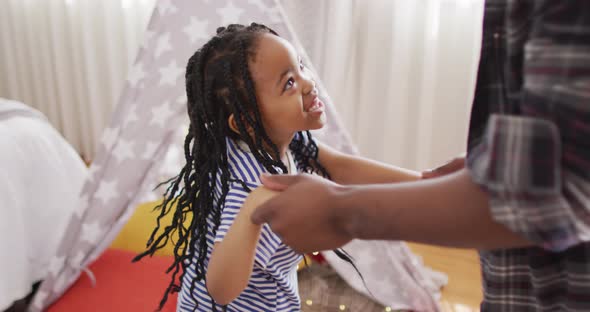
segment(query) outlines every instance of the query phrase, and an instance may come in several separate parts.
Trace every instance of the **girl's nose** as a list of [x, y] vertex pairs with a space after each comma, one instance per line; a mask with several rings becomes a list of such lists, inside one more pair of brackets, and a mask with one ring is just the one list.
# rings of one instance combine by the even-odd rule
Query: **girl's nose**
[[304, 95], [307, 95], [311, 93], [317, 94], [318, 93], [317, 90], [315, 80], [310, 77], [311, 78], [304, 78], [303, 81], [303, 86], [302, 90]]

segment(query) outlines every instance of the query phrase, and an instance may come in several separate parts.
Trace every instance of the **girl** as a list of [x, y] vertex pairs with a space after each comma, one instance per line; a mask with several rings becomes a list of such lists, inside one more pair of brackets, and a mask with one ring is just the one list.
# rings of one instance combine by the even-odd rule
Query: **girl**
[[[148, 250], [136, 258], [137, 260], [163, 247], [175, 231], [179, 238], [175, 243], [175, 261], [168, 271], [174, 270], [172, 280], [161, 303], [160, 308], [165, 304], [169, 292], [180, 291], [177, 311], [300, 311], [300, 300], [298, 294], [296, 268], [303, 257], [284, 244], [268, 225], [258, 226], [250, 223], [250, 214], [255, 207], [272, 195], [269, 190], [259, 189], [261, 173], [292, 173], [301, 172], [314, 173], [329, 178], [328, 171], [340, 183], [356, 183], [414, 179], [415, 174], [392, 169], [389, 175], [383, 175], [382, 165], [343, 155], [321, 145], [319, 149], [308, 130], [321, 129], [326, 123], [324, 108], [314, 81], [293, 47], [269, 28], [254, 23], [249, 26], [235, 25], [219, 28], [216, 35], [189, 59], [186, 71], [186, 85], [190, 126], [184, 145], [186, 163], [179, 175], [171, 180], [162, 204], [158, 224], [148, 243]], [[160, 227], [159, 221], [166, 213], [173, 213], [173, 220], [154, 241]], [[350, 263], [350, 259], [343, 251], [335, 251], [342, 258]], [[176, 285], [176, 278], [181, 269], [181, 286]], [[188, 217], [193, 217], [188, 228], [183, 225]]]

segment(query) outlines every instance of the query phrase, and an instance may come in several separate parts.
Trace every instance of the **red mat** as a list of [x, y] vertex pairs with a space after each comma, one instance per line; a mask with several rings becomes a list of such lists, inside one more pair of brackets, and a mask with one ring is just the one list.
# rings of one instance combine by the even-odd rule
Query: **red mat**
[[[137, 254], [128, 251], [109, 249], [96, 261], [89, 267], [96, 278], [96, 286], [92, 287], [89, 277], [83, 273], [72, 287], [46, 311], [51, 312], [82, 312], [128, 311], [133, 312], [156, 311], [164, 292], [170, 281], [170, 275], [165, 275], [165, 270], [173, 262], [173, 257], [163, 257], [145, 258], [137, 263], [131, 263], [131, 259]], [[175, 293], [169, 296], [166, 306], [161, 310], [167, 312], [175, 312], [177, 297]]]

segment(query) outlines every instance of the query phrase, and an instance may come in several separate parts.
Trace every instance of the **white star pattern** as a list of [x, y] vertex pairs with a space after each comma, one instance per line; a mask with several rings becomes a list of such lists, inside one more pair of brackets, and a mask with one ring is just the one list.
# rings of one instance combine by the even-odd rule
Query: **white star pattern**
[[99, 171], [101, 167], [95, 163], [92, 163], [89, 168], [88, 170], [88, 174], [91, 178]]
[[159, 58], [164, 52], [171, 51], [172, 47], [170, 43], [170, 33], [166, 33], [160, 36], [159, 35], [156, 45], [154, 54], [156, 58]]
[[152, 202], [157, 200], [160, 199], [153, 191], [152, 192], [148, 192], [142, 195], [139, 202], [142, 203]]
[[82, 261], [83, 261], [85, 257], [85, 253], [82, 251], [78, 251], [78, 253], [72, 258], [69, 260], [71, 266], [76, 268], [80, 268], [82, 265]]
[[63, 266], [65, 259], [65, 257], [64, 256], [60, 257], [56, 256], [51, 259], [48, 270], [48, 273], [54, 276], [56, 276]]
[[144, 38], [141, 46], [145, 49], [150, 43], [155, 34], [155, 32], [150, 30], [146, 30]]
[[119, 129], [117, 128], [106, 128], [103, 133], [101, 140], [101, 142], [107, 151], [108, 151], [112, 148], [119, 133]]
[[172, 0], [161, 0], [159, 1], [158, 10], [161, 15], [166, 15], [171, 13], [175, 13], [178, 11], [177, 7], [176, 7], [172, 4]]
[[158, 146], [158, 144], [153, 142], [147, 142], [145, 150], [142, 156], [143, 159], [151, 159], [154, 155]]
[[177, 99], [176, 103], [184, 106], [186, 105], [188, 100], [187, 97], [186, 93], [182, 93], [184, 94], [182, 95]]
[[191, 43], [195, 43], [199, 39], [207, 39], [209, 36], [207, 29], [209, 22], [206, 20], [200, 20], [195, 17], [191, 17], [190, 22], [183, 30], [186, 35], [190, 38]]
[[54, 283], [55, 290], [56, 289], [63, 289], [63, 288], [65, 285], [66, 278], [66, 274], [60, 274], [62, 275], [58, 276]]
[[93, 244], [97, 242], [98, 242], [102, 233], [101, 227], [98, 222], [95, 222], [91, 223], [86, 223], [82, 224], [82, 231], [80, 239], [80, 241], [90, 243], [88, 244]]
[[163, 128], [164, 126], [174, 114], [175, 112], [173, 111], [169, 102], [165, 102], [165, 103], [152, 109], [152, 117], [150, 123], [150, 125], [156, 125], [156, 123], [159, 127]]
[[278, 5], [267, 10], [268, 18], [269, 16], [269, 21], [271, 24], [280, 23], [282, 19], [281, 16], [280, 11]]
[[128, 80], [131, 85], [131, 86], [136, 87], [140, 81], [146, 77], [146, 72], [144, 71], [143, 64], [139, 63], [132, 67], [130, 74], [129, 72], [129, 75]]
[[97, 191], [95, 195], [95, 197], [101, 200], [103, 204], [104, 205], [108, 205], [109, 201], [117, 197], [117, 180], [109, 182], [105, 181], [101, 182]]
[[254, 6], [255, 6], [262, 11], [266, 11], [268, 8], [268, 6], [262, 1], [264, 0], [248, 0], [248, 3]]
[[232, 23], [239, 23], [240, 18], [243, 13], [244, 10], [234, 5], [233, 1], [230, 0], [226, 6], [227, 7], [217, 9], [217, 13], [221, 16], [221, 21], [220, 25], [225, 26]]
[[160, 69], [160, 79], [159, 84], [162, 85], [167, 85], [174, 86], [176, 83], [179, 77], [181, 76], [184, 71], [184, 69], [178, 66], [176, 62], [176, 60], [172, 60], [166, 67]]
[[75, 207], [74, 214], [78, 217], [82, 217], [87, 208], [89, 204], [89, 194], [86, 193], [81, 196], [79, 202], [78, 200], [78, 205], [79, 206]]
[[134, 154], [133, 148], [134, 142], [129, 141], [122, 139], [120, 139], [114, 149], [112, 153], [112, 155], [116, 158], [118, 162], [135, 157], [135, 152]]
[[139, 120], [138, 118], [137, 111], [137, 104], [135, 103], [133, 103], [128, 113], [126, 114], [125, 119], [123, 123], [123, 127], [125, 128], [130, 124]]
[[[44, 291], [39, 291], [35, 294], [34, 299], [34, 301], [32, 305], [35, 308], [39, 310], [43, 307], [45, 301], [48, 297], [48, 292]], [[55, 290], [55, 285], [54, 288]]]

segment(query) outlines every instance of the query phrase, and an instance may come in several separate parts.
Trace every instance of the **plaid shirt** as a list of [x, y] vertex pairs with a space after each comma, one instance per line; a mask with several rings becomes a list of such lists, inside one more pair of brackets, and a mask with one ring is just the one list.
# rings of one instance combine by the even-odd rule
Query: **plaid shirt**
[[495, 220], [534, 243], [538, 247], [484, 251], [480, 252], [484, 284], [484, 298], [481, 311], [590, 311], [590, 0], [487, 0], [486, 5], [482, 51], [471, 121], [467, 165], [474, 181], [489, 193], [491, 214]]

